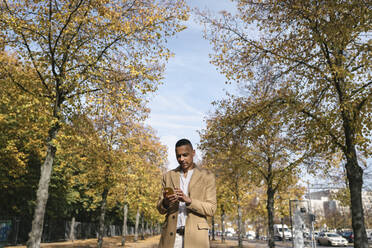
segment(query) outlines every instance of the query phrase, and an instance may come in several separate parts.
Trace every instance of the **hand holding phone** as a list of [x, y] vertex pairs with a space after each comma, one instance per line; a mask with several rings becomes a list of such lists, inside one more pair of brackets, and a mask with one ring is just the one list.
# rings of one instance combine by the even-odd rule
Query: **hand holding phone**
[[164, 190], [164, 192], [167, 197], [174, 194], [174, 190], [170, 187], [165, 187]]
[[178, 198], [173, 189], [174, 188], [169, 187], [165, 187], [163, 190], [164, 199], [163, 201], [163, 205], [167, 208], [168, 208], [170, 204], [174, 204], [178, 202]]
[[174, 190], [177, 196], [178, 201], [183, 202], [185, 202], [187, 204], [191, 204], [191, 200], [192, 202], [191, 198], [184, 194], [184, 192], [180, 189], [176, 187], [175, 190]]

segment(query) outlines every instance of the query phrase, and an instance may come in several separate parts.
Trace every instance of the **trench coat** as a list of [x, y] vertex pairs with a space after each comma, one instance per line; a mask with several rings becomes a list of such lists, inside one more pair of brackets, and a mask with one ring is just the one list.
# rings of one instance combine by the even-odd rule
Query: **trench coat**
[[[199, 168], [195, 166], [188, 188], [188, 194], [192, 201], [190, 205], [186, 206], [187, 210], [187, 215], [185, 227], [184, 242], [184, 248], [209, 248], [209, 239], [208, 234], [209, 226], [206, 218], [214, 215], [217, 206], [216, 193], [215, 176], [210, 172], [208, 170]], [[157, 208], [160, 214], [165, 214], [165, 220], [162, 226], [162, 231], [159, 246], [159, 248], [173, 248], [175, 240], [179, 203], [172, 204], [166, 209], [163, 204], [163, 189], [157, 203]], [[162, 187], [180, 188], [180, 172], [181, 168], [177, 167], [176, 169], [169, 171], [163, 175], [162, 183]]]

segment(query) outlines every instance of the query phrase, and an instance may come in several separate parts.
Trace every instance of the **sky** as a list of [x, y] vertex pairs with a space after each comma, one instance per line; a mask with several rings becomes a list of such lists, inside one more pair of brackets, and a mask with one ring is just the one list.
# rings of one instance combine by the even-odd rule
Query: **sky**
[[[153, 95], [149, 103], [151, 111], [147, 124], [151, 126], [156, 132], [162, 143], [168, 147], [168, 169], [172, 169], [178, 166], [175, 154], [175, 145], [176, 141], [182, 138], [187, 138], [192, 142], [196, 151], [196, 159], [201, 160], [201, 152], [197, 149], [200, 139], [198, 132], [205, 127], [205, 119], [209, 113], [213, 113], [214, 108], [211, 103], [216, 100], [225, 98], [226, 91], [236, 93], [236, 84], [227, 85], [225, 77], [217, 71], [215, 66], [210, 63], [209, 53], [212, 53], [212, 46], [209, 42], [203, 38], [203, 26], [198, 23], [192, 15], [186, 24], [188, 28], [169, 40], [168, 46], [175, 55], [174, 57], [170, 59], [166, 67], [164, 83], [160, 86], [158, 91]], [[234, 12], [235, 9], [233, 3], [229, 0], [187, 0], [190, 7], [204, 10], [209, 9], [214, 15], [223, 10]], [[303, 182], [308, 180], [318, 182], [319, 178], [316, 176], [312, 179], [308, 174]]]
[[[213, 110], [212, 101], [221, 99], [226, 95], [226, 91], [233, 92], [237, 86], [225, 84], [226, 78], [217, 71], [215, 66], [210, 63], [209, 54], [212, 53], [212, 47], [209, 42], [203, 38], [203, 26], [197, 22], [195, 17], [191, 16], [186, 23], [187, 29], [179, 33], [168, 41], [168, 46], [175, 55], [171, 58], [167, 64], [163, 82], [156, 93], [152, 96], [148, 105], [151, 110], [150, 116], [146, 123], [152, 127], [156, 132], [162, 143], [168, 147], [168, 169], [172, 169], [178, 166], [175, 154], [175, 143], [182, 138], [186, 138], [190, 140], [196, 150], [196, 159], [201, 159], [201, 154], [197, 147], [200, 140], [198, 132], [205, 127], [205, 119]], [[223, 10], [233, 11], [233, 3], [229, 0], [189, 0], [188, 3], [191, 8], [207, 9], [217, 14]]]

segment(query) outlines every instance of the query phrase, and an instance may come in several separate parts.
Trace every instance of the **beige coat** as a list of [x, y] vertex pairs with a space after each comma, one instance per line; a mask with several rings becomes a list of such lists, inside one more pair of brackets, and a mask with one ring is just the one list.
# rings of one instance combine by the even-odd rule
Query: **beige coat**
[[[187, 216], [185, 228], [184, 248], [210, 248], [209, 243], [208, 232], [209, 226], [207, 222], [207, 216], [213, 216], [215, 212], [217, 204], [216, 199], [216, 193], [215, 178], [213, 174], [206, 170], [195, 167], [188, 188], [189, 196], [192, 200], [191, 204], [187, 207]], [[162, 204], [163, 200], [163, 196], [161, 193], [157, 206], [158, 211], [162, 214], [166, 214], [164, 223], [162, 227], [162, 231], [159, 248], [173, 248], [175, 240], [176, 229], [178, 214], [178, 204], [171, 205], [166, 210]], [[180, 188], [180, 167], [179, 167], [164, 174], [162, 183], [162, 187], [165, 187]]]

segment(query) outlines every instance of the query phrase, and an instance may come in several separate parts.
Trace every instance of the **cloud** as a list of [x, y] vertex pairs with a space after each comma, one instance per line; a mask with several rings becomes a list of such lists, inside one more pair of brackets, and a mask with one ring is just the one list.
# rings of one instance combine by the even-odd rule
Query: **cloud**
[[[168, 113], [172, 113], [170, 114], [176, 117], [177, 113], [190, 113], [197, 116], [203, 116], [204, 114], [196, 108], [191, 105], [192, 104], [187, 102], [183, 99], [188, 98], [189, 89], [180, 87], [179, 92], [163, 92], [166, 94], [156, 96], [152, 101], [152, 108], [153, 112], [161, 113], [162, 112], [166, 112], [169, 117]], [[182, 92], [183, 90], [183, 93], [179, 93]]]
[[[167, 62], [164, 78], [164, 84], [160, 86], [158, 90], [150, 100], [149, 107], [151, 108], [151, 112], [146, 123], [155, 129], [162, 143], [168, 147], [168, 168], [171, 169], [178, 166], [175, 156], [174, 146], [177, 140], [184, 138], [188, 138], [196, 148], [200, 138], [196, 130], [201, 130], [204, 126], [204, 119], [206, 115], [213, 107], [209, 104], [215, 100], [224, 97], [225, 93], [224, 89], [234, 87], [229, 85], [225, 85], [226, 78], [217, 72], [215, 67], [209, 63], [209, 53], [213, 53], [211, 43], [203, 38], [203, 25], [199, 24], [193, 14], [185, 24], [189, 27], [169, 40], [167, 44], [171, 51], [176, 55]], [[193, 1], [187, 0], [192, 8], [197, 7], [201, 9], [210, 8], [214, 15], [218, 15], [218, 11], [225, 10], [229, 11], [234, 8], [232, 2], [228, 0], [209, 0]], [[200, 159], [200, 153], [198, 150], [196, 159]]]
[[201, 117], [199, 116], [201, 115], [180, 115], [162, 114], [152, 114], [152, 118], [156, 120], [166, 120], [179, 121], [188, 122], [192, 122], [194, 121], [199, 122]]
[[168, 166], [167, 164], [168, 169], [172, 169], [177, 167], [178, 165], [178, 163], [175, 156], [174, 148], [175, 144], [179, 138], [177, 136], [173, 135], [164, 135], [166, 136], [161, 136], [160, 139], [161, 143], [167, 146], [168, 154]]
[[194, 129], [196, 130], [200, 127], [196, 126], [185, 125], [183, 124], [172, 123], [165, 121], [159, 121], [149, 120], [148, 123], [151, 126], [159, 129], [161, 128], [165, 128], [170, 129], [168, 128], [175, 129]]

